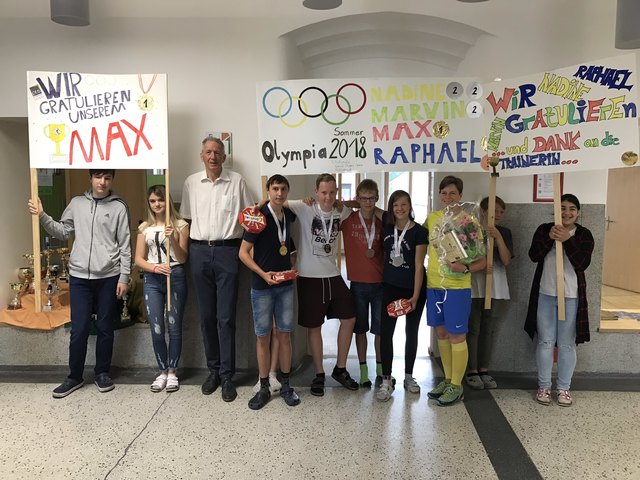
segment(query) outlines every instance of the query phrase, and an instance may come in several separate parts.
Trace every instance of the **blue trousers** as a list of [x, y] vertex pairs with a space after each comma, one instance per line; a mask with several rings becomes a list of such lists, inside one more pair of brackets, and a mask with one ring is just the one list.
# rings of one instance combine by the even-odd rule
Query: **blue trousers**
[[[167, 276], [146, 272], [144, 276], [144, 297], [151, 333], [153, 346], [158, 366], [161, 371], [169, 369], [176, 369], [181, 355], [183, 314], [187, 296], [187, 285], [185, 268], [181, 265], [176, 265], [172, 267], [170, 279], [171, 291], [171, 309], [167, 311]], [[168, 324], [168, 335], [169, 339], [168, 346], [165, 337], [165, 316]]]
[[576, 319], [578, 303], [578, 298], [565, 298], [565, 306], [566, 320], [562, 321], [558, 320], [557, 297], [540, 293], [537, 312], [537, 338], [536, 359], [538, 370], [538, 382], [540, 388], [550, 388], [552, 384], [553, 352], [556, 344], [558, 348], [557, 373], [557, 389], [569, 390], [577, 359], [576, 348]]
[[95, 375], [109, 372], [111, 364], [114, 338], [113, 327], [113, 319], [117, 312], [117, 304], [116, 289], [119, 275], [102, 279], [83, 279], [70, 276], [70, 292], [71, 330], [69, 352], [69, 378], [79, 381], [83, 379], [83, 374], [87, 350], [87, 346], [91, 323], [91, 315], [95, 312], [97, 316], [96, 321], [97, 332], [96, 347], [96, 361], [94, 371]]
[[238, 275], [239, 261], [238, 257], [239, 247], [227, 246], [211, 246], [192, 243], [189, 251], [190, 265], [198, 303], [205, 354], [208, 368], [210, 372], [218, 372], [221, 378], [231, 378], [235, 372], [235, 358], [236, 308], [238, 284]]

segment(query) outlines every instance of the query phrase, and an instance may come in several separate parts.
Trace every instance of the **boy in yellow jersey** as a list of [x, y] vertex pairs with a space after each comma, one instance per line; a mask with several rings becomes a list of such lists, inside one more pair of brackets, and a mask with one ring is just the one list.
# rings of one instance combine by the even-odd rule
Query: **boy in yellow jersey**
[[[437, 236], [444, 218], [444, 209], [430, 213], [424, 224], [429, 233], [427, 281], [427, 325], [435, 327], [445, 378], [433, 390], [428, 393], [428, 397], [436, 400], [439, 407], [453, 404], [462, 398], [463, 394], [462, 382], [468, 362], [468, 350], [466, 341], [471, 303], [471, 272], [483, 270], [486, 265], [486, 258], [482, 257], [467, 265], [457, 262], [446, 261], [446, 265], [441, 262], [436, 247], [439, 240]], [[452, 176], [446, 176], [439, 185], [439, 196], [443, 209], [461, 202], [463, 187], [462, 179]], [[443, 268], [448, 264], [448, 269]]]

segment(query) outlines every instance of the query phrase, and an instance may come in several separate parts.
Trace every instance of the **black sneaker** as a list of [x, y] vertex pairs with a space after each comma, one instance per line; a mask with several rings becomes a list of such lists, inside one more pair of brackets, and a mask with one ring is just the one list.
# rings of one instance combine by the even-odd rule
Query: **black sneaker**
[[202, 385], [201, 390], [204, 395], [209, 395], [216, 391], [216, 390], [220, 384], [220, 378], [217, 371], [209, 374], [205, 381]]
[[222, 399], [226, 402], [230, 402], [234, 401], [237, 397], [237, 393], [236, 388], [232, 382], [230, 378], [226, 378], [222, 384]]
[[114, 389], [115, 385], [107, 373], [103, 373], [98, 375], [95, 379], [95, 383], [98, 388], [99, 392], [104, 393], [108, 392]]
[[293, 388], [289, 387], [288, 389], [282, 389], [280, 393], [281, 396], [284, 400], [287, 405], [292, 407], [300, 404], [300, 399], [298, 395]]
[[[253, 410], [258, 410], [262, 408], [270, 401], [271, 395], [269, 387], [263, 387], [249, 400], [248, 404], [249, 408]], [[223, 394], [224, 392], [224, 384], [223, 386]]]
[[63, 398], [80, 388], [85, 384], [83, 380], [78, 381], [70, 378], [66, 378], [63, 383], [54, 389], [52, 393], [53, 398]]

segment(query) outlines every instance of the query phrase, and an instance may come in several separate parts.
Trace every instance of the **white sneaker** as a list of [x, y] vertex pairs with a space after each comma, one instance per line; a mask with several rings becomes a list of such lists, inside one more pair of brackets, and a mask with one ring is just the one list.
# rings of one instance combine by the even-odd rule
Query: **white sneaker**
[[412, 393], [417, 394], [415, 393], [420, 393], [420, 389], [421, 390], [419, 385], [413, 377], [408, 377], [410, 378], [405, 378], [404, 383], [404, 389]]
[[270, 373], [269, 377], [270, 387], [270, 391], [272, 394], [279, 393], [281, 390], [282, 386], [281, 384], [277, 379], [276, 375]]
[[261, 387], [260, 379], [258, 379], [258, 382], [254, 385], [253, 390], [254, 393], [256, 393], [260, 391]]
[[377, 400], [385, 402], [389, 400], [391, 397], [392, 393], [394, 389], [392, 385], [383, 383], [380, 387], [376, 394], [376, 396]]
[[[270, 374], [269, 376], [270, 390], [271, 394], [275, 394], [280, 392], [282, 387], [281, 383], [277, 380], [276, 376]], [[259, 392], [261, 388], [260, 379], [258, 379], [258, 382], [254, 385], [253, 390], [254, 394], [255, 393]]]
[[150, 388], [152, 392], [157, 393], [162, 391], [166, 387], [167, 383], [167, 379], [168, 377], [166, 373], [163, 373], [156, 377], [156, 378], [153, 383], [152, 383]]

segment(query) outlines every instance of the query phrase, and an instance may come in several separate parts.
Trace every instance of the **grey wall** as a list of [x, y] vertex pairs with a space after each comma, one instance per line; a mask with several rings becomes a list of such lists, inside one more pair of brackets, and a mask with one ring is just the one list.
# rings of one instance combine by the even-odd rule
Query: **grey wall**
[[[528, 259], [528, 250], [535, 230], [539, 224], [553, 221], [553, 204], [509, 204], [503, 224], [511, 229], [514, 236], [515, 259], [507, 270], [511, 295], [511, 300], [502, 318], [495, 338], [496, 344], [491, 368], [496, 371], [519, 372], [535, 372], [534, 344], [522, 328], [526, 317], [531, 283], [536, 265]], [[591, 337], [591, 341], [578, 346], [578, 360], [575, 372], [621, 373], [640, 373], [640, 343], [636, 334], [601, 333], [597, 331], [600, 317], [602, 267], [604, 239], [604, 205], [596, 205], [583, 205], [578, 223], [590, 229], [595, 239], [595, 246], [590, 267], [586, 271], [587, 290]]]

